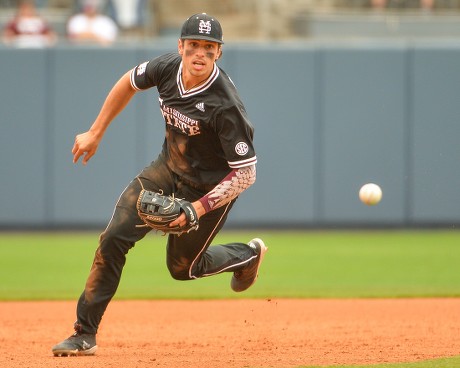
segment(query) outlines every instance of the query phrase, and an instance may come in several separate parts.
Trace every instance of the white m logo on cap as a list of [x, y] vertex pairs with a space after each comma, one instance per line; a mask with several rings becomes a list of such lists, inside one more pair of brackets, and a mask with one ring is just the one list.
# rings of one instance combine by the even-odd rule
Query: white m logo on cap
[[200, 20], [199, 27], [199, 33], [203, 33], [210, 34], [211, 30], [211, 22], [209, 21]]

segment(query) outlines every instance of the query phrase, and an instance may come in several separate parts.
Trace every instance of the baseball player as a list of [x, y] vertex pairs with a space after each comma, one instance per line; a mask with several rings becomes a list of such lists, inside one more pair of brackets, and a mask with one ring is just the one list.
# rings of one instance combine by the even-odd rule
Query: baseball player
[[[216, 63], [222, 53], [223, 38], [221, 25], [215, 18], [204, 13], [193, 15], [184, 22], [178, 42], [178, 53], [170, 53], [139, 64], [120, 78], [108, 95], [95, 121], [87, 132], [77, 135], [72, 151], [74, 164], [81, 158], [84, 165], [94, 155], [108, 126], [137, 92], [156, 87], [159, 94], [159, 106], [165, 122], [165, 138], [160, 155], [133, 179], [120, 196], [109, 224], [101, 235], [91, 270], [85, 288], [78, 301], [74, 334], [51, 349], [55, 356], [92, 355], [97, 350], [96, 333], [107, 306], [117, 289], [128, 251], [151, 230], [139, 217], [136, 206], [141, 190], [147, 190], [183, 198], [191, 203], [199, 219], [198, 229], [178, 235], [169, 234], [167, 240], [167, 266], [172, 277], [178, 280], [190, 280], [232, 271], [231, 288], [237, 292], [244, 291], [256, 281], [260, 265], [267, 248], [262, 240], [257, 238], [245, 243], [234, 243], [209, 246], [224, 224], [229, 212], [239, 195], [256, 181], [256, 155], [253, 144], [253, 129], [233, 82]], [[187, 217], [183, 213], [171, 223], [171, 227], [187, 225]]]

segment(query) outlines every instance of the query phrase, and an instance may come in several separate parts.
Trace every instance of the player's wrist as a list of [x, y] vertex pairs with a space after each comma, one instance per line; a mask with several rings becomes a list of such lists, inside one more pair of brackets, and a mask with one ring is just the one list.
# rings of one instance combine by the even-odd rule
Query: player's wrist
[[93, 137], [99, 141], [101, 140], [104, 134], [105, 130], [106, 129], [100, 129], [96, 127], [92, 126], [89, 130], [89, 132]]
[[201, 198], [197, 201], [193, 203], [196, 204], [195, 208], [199, 217], [204, 214], [212, 210], [208, 200], [207, 195], [206, 195]]

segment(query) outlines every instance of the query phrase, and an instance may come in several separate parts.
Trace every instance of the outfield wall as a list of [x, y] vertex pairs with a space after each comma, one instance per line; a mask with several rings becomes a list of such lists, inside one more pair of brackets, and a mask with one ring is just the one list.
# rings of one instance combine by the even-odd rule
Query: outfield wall
[[[381, 42], [331, 44], [226, 44], [220, 64], [231, 76], [239, 90], [255, 128], [255, 143], [259, 161], [256, 184], [241, 196], [227, 224], [237, 226], [415, 226], [438, 225], [455, 227], [460, 220], [460, 42]], [[159, 153], [164, 133], [155, 90], [139, 93], [109, 129], [97, 153], [86, 167], [72, 164], [71, 150], [75, 135], [90, 126], [113, 83], [126, 71], [138, 63], [168, 51], [174, 51], [176, 42], [148, 47], [137, 45], [102, 49], [62, 46], [46, 50], [28, 50], [0, 49], [0, 114], [1, 200], [0, 227], [67, 227], [104, 226], [109, 219], [119, 194], [131, 179]], [[374, 181], [382, 186], [384, 194], [381, 204], [375, 207], [366, 207], [359, 202], [357, 194], [361, 184]]]

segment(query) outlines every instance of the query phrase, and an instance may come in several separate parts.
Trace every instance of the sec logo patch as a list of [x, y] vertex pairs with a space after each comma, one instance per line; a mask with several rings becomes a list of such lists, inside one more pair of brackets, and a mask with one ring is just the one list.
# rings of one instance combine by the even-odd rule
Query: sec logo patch
[[238, 142], [235, 147], [235, 151], [238, 155], [243, 156], [247, 154], [249, 150], [249, 149], [248, 145], [244, 142]]

